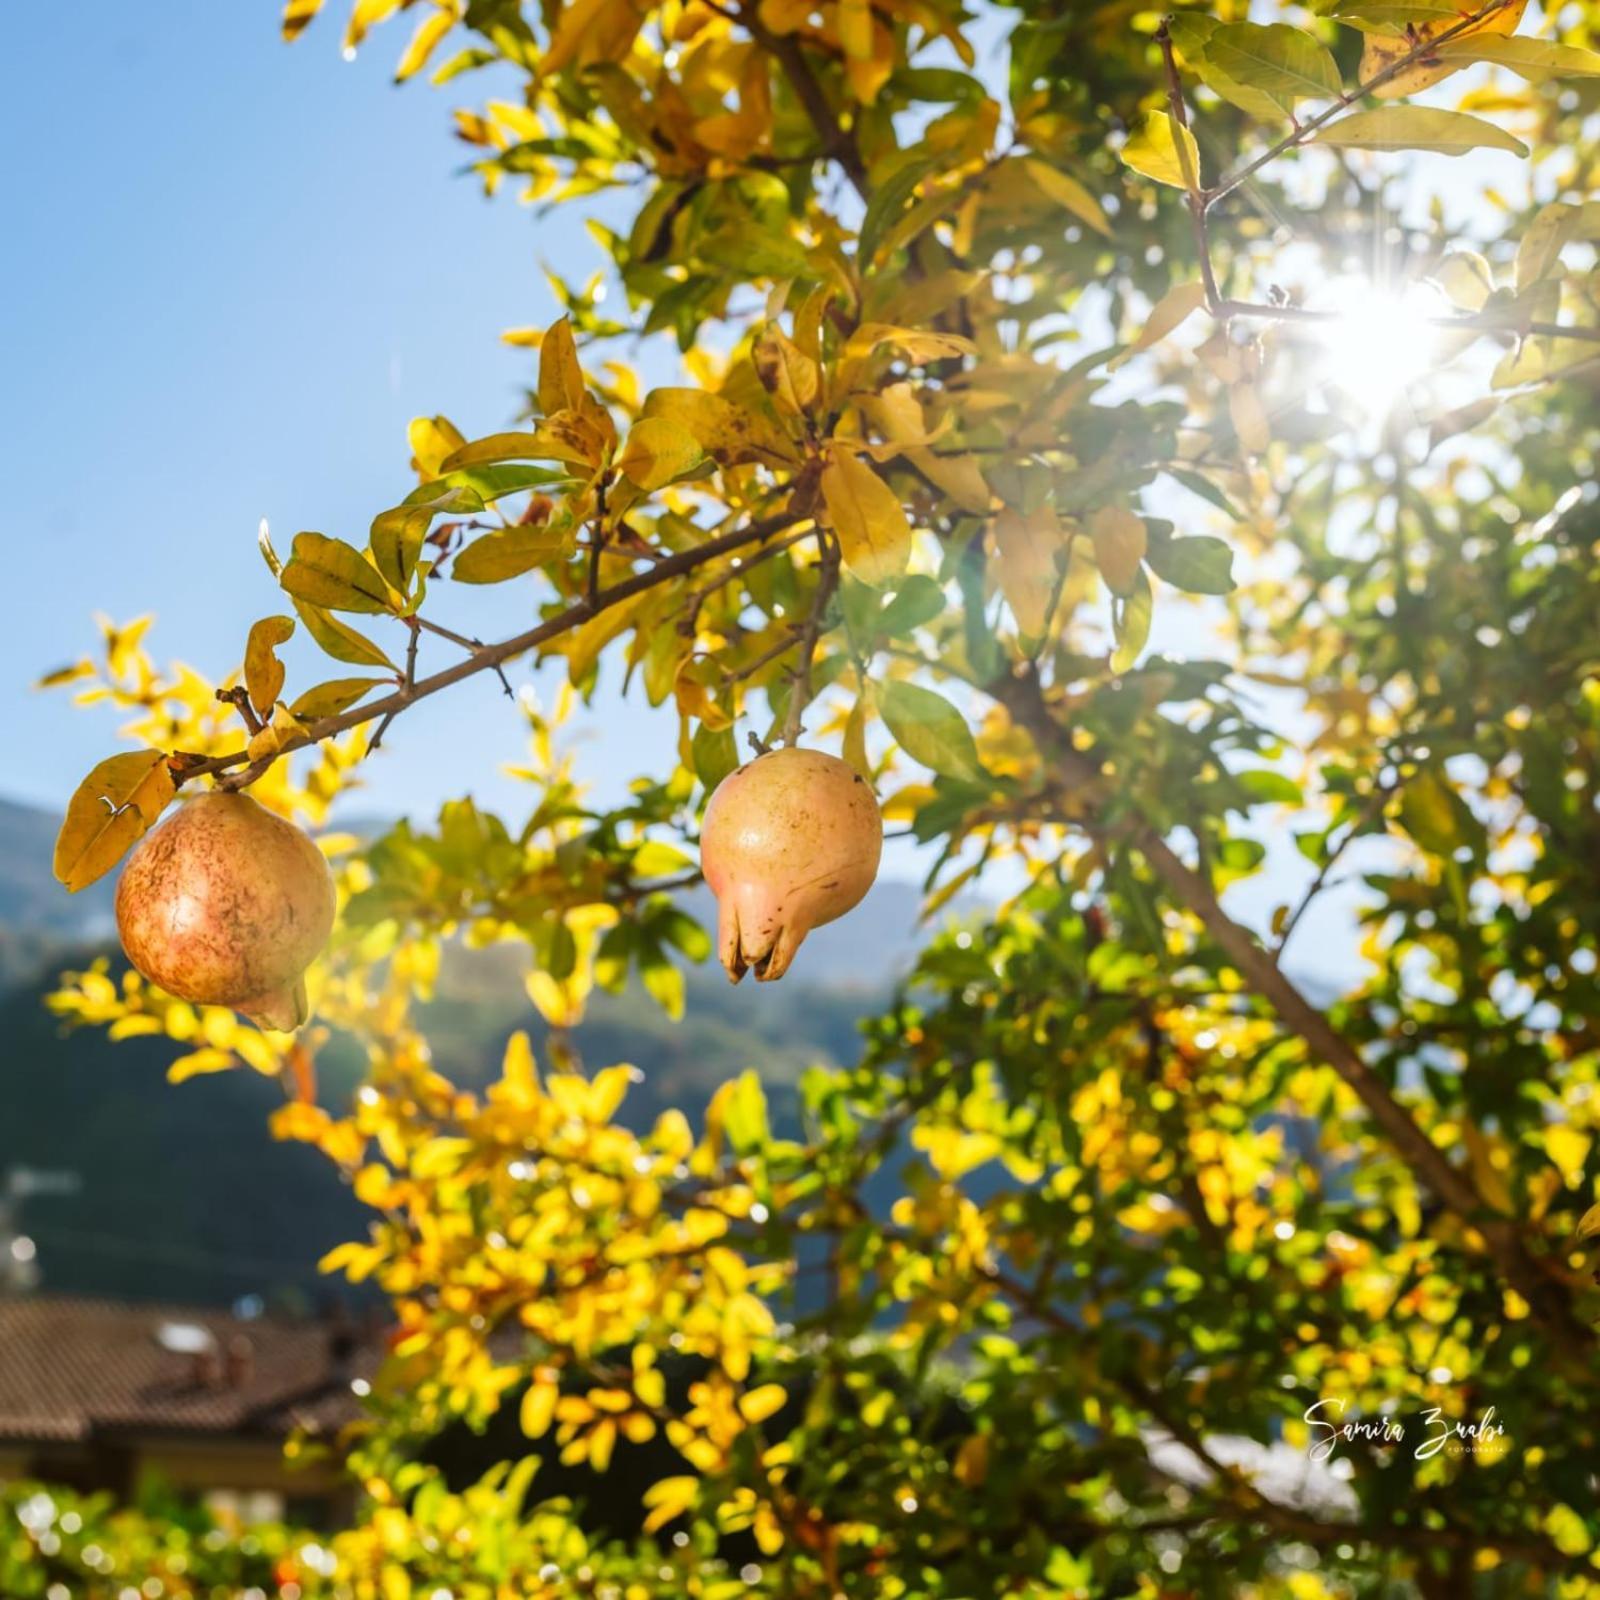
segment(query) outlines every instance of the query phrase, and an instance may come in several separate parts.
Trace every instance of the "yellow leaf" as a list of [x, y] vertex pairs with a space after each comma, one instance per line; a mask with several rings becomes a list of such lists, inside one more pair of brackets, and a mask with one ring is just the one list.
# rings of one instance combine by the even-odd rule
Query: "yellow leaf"
[[285, 40], [292, 41], [305, 29], [322, 7], [324, 0], [286, 0], [282, 18], [282, 35]]
[[435, 48], [455, 24], [457, 19], [453, 9], [441, 8], [419, 22], [396, 67], [395, 76], [396, 82], [403, 82], [425, 67]]
[[1057, 582], [1057, 555], [1063, 546], [1059, 518], [1049, 506], [1043, 506], [1026, 515], [1008, 508], [995, 517], [994, 533], [1000, 586], [1023, 634], [1037, 639], [1045, 629]]
[[53, 865], [54, 875], [74, 894], [107, 873], [155, 821], [177, 791], [163, 751], [146, 751], [122, 753], [98, 764], [80, 784], [71, 799], [55, 845]]
[[852, 707], [847, 719], [843, 736], [842, 757], [866, 782], [871, 783], [873, 776], [865, 742], [865, 733], [868, 710], [868, 691], [865, 687]]
[[308, 632], [320, 648], [334, 659], [355, 665], [384, 667], [394, 671], [399, 671], [383, 650], [372, 641], [322, 607], [297, 600], [294, 605]]
[[1229, 404], [1230, 416], [1241, 447], [1247, 454], [1256, 455], [1264, 454], [1271, 442], [1270, 423], [1257, 386], [1253, 381], [1243, 380], [1233, 385], [1229, 391]]
[[838, 0], [837, 27], [840, 47], [847, 57], [859, 60], [869, 60], [873, 52], [872, 16], [870, 0]]
[[1112, 229], [1098, 199], [1077, 179], [1038, 157], [1024, 157], [1024, 166], [1037, 188], [1081, 221], [1108, 238], [1112, 235]]
[[1145, 326], [1135, 341], [1107, 363], [1107, 372], [1115, 372], [1134, 356], [1152, 347], [1173, 332], [1196, 311], [1206, 304], [1205, 286], [1199, 280], [1174, 287], [1155, 305]]
[[862, 360], [883, 345], [893, 345], [911, 362], [920, 364], [935, 360], [948, 359], [975, 353], [976, 348], [971, 341], [960, 335], [912, 329], [889, 324], [871, 322], [862, 324], [850, 337], [845, 348], [846, 360]]
[[782, 1409], [787, 1399], [786, 1391], [781, 1385], [774, 1383], [760, 1386], [742, 1395], [738, 1402], [738, 1409], [748, 1424], [757, 1425]]
[[548, 329], [541, 344], [538, 389], [539, 408], [547, 417], [564, 410], [580, 408], [585, 390], [570, 319], [562, 318]]
[[912, 540], [910, 524], [896, 495], [868, 464], [847, 450], [834, 449], [820, 479], [829, 518], [837, 534], [844, 563], [857, 578], [869, 584], [882, 584], [906, 571]]
[[253, 624], [248, 635], [244, 666], [246, 685], [250, 701], [259, 714], [268, 716], [283, 687], [285, 669], [276, 656], [276, 647], [286, 642], [294, 633], [295, 623], [291, 618], [279, 615], [262, 619]]
[[284, 566], [280, 581], [284, 590], [295, 598], [329, 609], [375, 614], [395, 609], [394, 598], [384, 577], [364, 554], [346, 542], [314, 532], [301, 532], [293, 542], [291, 560]]
[[954, 1468], [955, 1477], [966, 1487], [975, 1487], [982, 1484], [987, 1476], [990, 1452], [990, 1435], [976, 1432], [963, 1441], [957, 1453]]
[[[1505, 0], [1503, 7], [1464, 30], [1459, 24], [1479, 8], [1463, 0], [1460, 12], [1433, 22], [1410, 23], [1404, 31], [1389, 33], [1370, 32], [1366, 36], [1358, 74], [1363, 85], [1411, 54], [1418, 46], [1449, 31], [1457, 41], [1483, 35], [1508, 35], [1515, 32], [1526, 10], [1528, 0]], [[1378, 98], [1392, 98], [1414, 94], [1444, 79], [1468, 64], [1466, 59], [1447, 61], [1424, 53], [1418, 60], [1369, 92]]]
[[695, 436], [679, 423], [664, 417], [644, 417], [633, 426], [615, 464], [620, 471], [642, 490], [653, 491], [693, 470], [706, 458]]
[[817, 363], [802, 351], [775, 325], [769, 325], [756, 342], [752, 354], [758, 376], [780, 412], [799, 417], [815, 405], [821, 390], [821, 374]]
[[555, 1404], [563, 1391], [554, 1379], [534, 1378], [522, 1400], [522, 1429], [529, 1438], [543, 1438], [550, 1429], [550, 1422], [555, 1415]]
[[578, 466], [590, 471], [599, 465], [604, 453], [604, 440], [596, 427], [578, 412], [566, 409], [546, 416], [533, 432], [503, 432], [475, 441], [453, 452], [441, 465], [441, 470], [446, 473], [465, 467], [506, 461], [555, 460]]
[[1122, 161], [1136, 172], [1159, 183], [1186, 190], [1196, 190], [1199, 186], [1201, 168], [1198, 149], [1192, 133], [1168, 111], [1149, 112], [1137, 131], [1125, 142], [1120, 153]]
[[645, 1534], [652, 1534], [684, 1514], [697, 1501], [701, 1480], [692, 1474], [659, 1479], [643, 1494], [643, 1504], [650, 1509], [643, 1525]]
[[310, 722], [336, 715], [353, 705], [373, 689], [384, 683], [383, 679], [357, 677], [347, 677], [324, 682], [308, 690], [296, 699], [289, 708], [290, 714], [299, 721]]
[[1136, 583], [1148, 543], [1146, 524], [1139, 516], [1124, 508], [1107, 506], [1098, 510], [1089, 518], [1088, 529], [1094, 548], [1096, 563], [1109, 588], [1119, 596], [1131, 593]]
[[1555, 1123], [1545, 1131], [1546, 1153], [1569, 1187], [1575, 1186], [1581, 1180], [1592, 1142], [1591, 1136], [1565, 1123]]
[[281, 705], [276, 708], [270, 721], [251, 736], [247, 746], [247, 754], [251, 762], [262, 761], [276, 754], [304, 733], [293, 713]]
[[645, 401], [643, 417], [669, 419], [689, 431], [704, 451], [724, 467], [758, 463], [779, 466], [796, 466], [801, 458], [796, 447], [772, 422], [757, 412], [709, 391], [671, 387], [654, 390]]
[[442, 416], [414, 418], [409, 425], [408, 438], [413, 454], [413, 465], [422, 481], [430, 481], [438, 477], [445, 459], [466, 445], [467, 440], [449, 420]]

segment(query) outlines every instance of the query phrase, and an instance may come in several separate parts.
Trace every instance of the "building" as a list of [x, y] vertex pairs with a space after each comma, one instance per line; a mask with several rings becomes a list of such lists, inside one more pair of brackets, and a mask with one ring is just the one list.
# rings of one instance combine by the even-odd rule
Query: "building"
[[382, 1354], [379, 1333], [340, 1314], [322, 1320], [243, 1317], [209, 1307], [143, 1304], [41, 1295], [0, 1299], [0, 1478], [34, 1477], [82, 1491], [109, 1490], [125, 1501], [158, 1484], [252, 1521], [283, 1517], [305, 1527], [334, 1527], [349, 1510], [352, 1494], [336, 1460], [292, 1467], [284, 1458], [284, 1443], [297, 1430], [330, 1442], [360, 1413], [360, 1397]]

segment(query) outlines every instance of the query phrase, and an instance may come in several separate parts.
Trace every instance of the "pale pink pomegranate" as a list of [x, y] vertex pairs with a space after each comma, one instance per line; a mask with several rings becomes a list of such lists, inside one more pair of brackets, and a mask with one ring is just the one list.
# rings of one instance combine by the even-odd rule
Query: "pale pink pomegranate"
[[869, 784], [846, 762], [817, 751], [785, 747], [767, 753], [723, 779], [706, 808], [701, 837], [703, 873], [719, 904], [719, 958], [734, 983], [751, 967], [761, 982], [782, 978], [810, 929], [835, 920], [858, 904], [875, 880], [882, 848], [882, 816]]
[[232, 1007], [263, 1027], [289, 1032], [309, 1016], [303, 974], [325, 946], [334, 922], [335, 896], [329, 865], [308, 835], [243, 794], [211, 792], [190, 801], [140, 842], [122, 873], [116, 896], [117, 923], [124, 949], [136, 970], [165, 991], [187, 1001]]

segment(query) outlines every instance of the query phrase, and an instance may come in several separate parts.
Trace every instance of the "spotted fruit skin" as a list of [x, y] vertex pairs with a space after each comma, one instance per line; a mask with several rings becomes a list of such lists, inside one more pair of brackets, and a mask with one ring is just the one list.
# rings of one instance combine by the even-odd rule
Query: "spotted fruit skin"
[[760, 982], [783, 977], [808, 932], [836, 919], [859, 903], [876, 878], [882, 847], [882, 816], [871, 788], [849, 764], [819, 751], [786, 747], [766, 753], [722, 780], [707, 806], [702, 829], [702, 871], [719, 904], [719, 958], [734, 983], [752, 968]]
[[125, 867], [117, 888], [116, 915], [123, 948], [136, 970], [168, 993], [193, 1002], [231, 1007], [263, 1026], [289, 1032], [308, 1018], [303, 972], [325, 947], [335, 919], [335, 891], [328, 864], [309, 836], [244, 794], [211, 792], [191, 800], [141, 841]]

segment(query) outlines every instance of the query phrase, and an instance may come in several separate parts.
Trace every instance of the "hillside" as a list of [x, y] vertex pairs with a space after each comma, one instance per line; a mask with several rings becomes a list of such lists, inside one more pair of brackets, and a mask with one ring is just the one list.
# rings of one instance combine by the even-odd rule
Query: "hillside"
[[[68, 898], [50, 875], [50, 850], [57, 819], [41, 811], [0, 800], [0, 1023], [9, 1114], [0, 1123], [0, 1172], [21, 1165], [74, 1172], [82, 1184], [77, 1194], [30, 1199], [18, 1226], [37, 1242], [44, 1284], [54, 1290], [221, 1302], [254, 1292], [280, 1304], [304, 1303], [327, 1292], [314, 1271], [319, 1255], [366, 1224], [362, 1210], [320, 1156], [271, 1141], [264, 1123], [281, 1092], [275, 1084], [243, 1070], [168, 1087], [163, 1074], [177, 1047], [147, 1038], [114, 1043], [94, 1031], [65, 1032], [41, 1004], [56, 971], [110, 949], [110, 885]], [[718, 1082], [752, 1065], [769, 1081], [780, 1117], [793, 1102], [785, 1089], [811, 1061], [847, 1061], [855, 1052], [858, 1021], [877, 1007], [915, 955], [918, 895], [908, 884], [881, 883], [850, 918], [812, 934], [792, 975], [780, 985], [729, 985], [716, 965], [689, 971], [687, 1016], [673, 1024], [640, 992], [597, 997], [574, 1042], [587, 1064], [631, 1061], [645, 1076], [627, 1104], [628, 1120], [643, 1123], [671, 1105], [696, 1114]], [[425, 1021], [439, 1066], [467, 1086], [488, 1081], [513, 1030], [529, 1029], [540, 1048], [545, 1034], [522, 989], [524, 951], [506, 945], [482, 951], [451, 950]], [[320, 1061], [321, 1097], [332, 1106], [348, 1093], [358, 1068], [353, 1052], [334, 1048]], [[703, 920], [714, 919], [714, 904], [705, 893], [687, 898], [686, 908]]]

